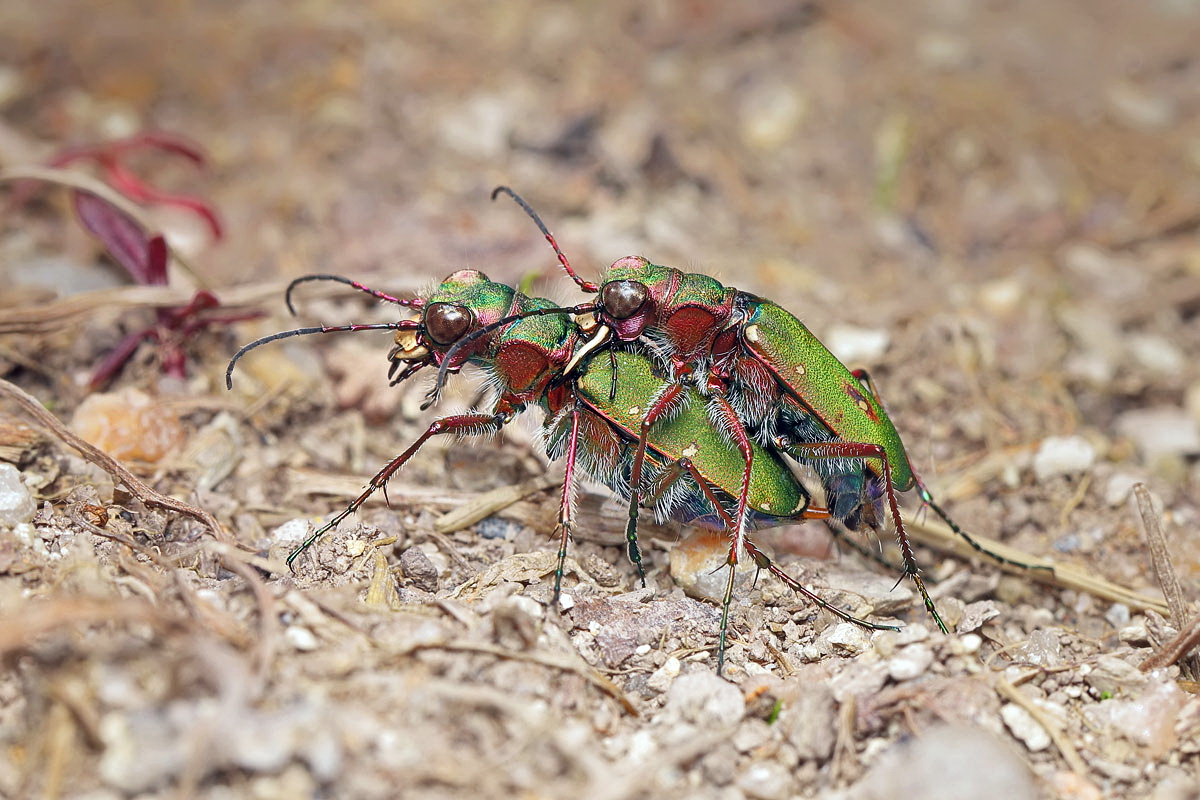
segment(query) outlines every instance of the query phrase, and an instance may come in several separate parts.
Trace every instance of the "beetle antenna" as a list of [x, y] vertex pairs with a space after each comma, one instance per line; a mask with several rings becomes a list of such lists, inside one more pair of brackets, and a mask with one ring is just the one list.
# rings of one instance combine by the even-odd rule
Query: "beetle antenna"
[[536, 309], [507, 316], [480, 329], [459, 340], [442, 357], [435, 384], [427, 394], [421, 409], [426, 410], [437, 402], [441, 390], [445, 384], [455, 355], [475, 341], [509, 324], [526, 318], [556, 314], [582, 314], [595, 312], [598, 307], [594, 304], [587, 303], [569, 307], [552, 307]]
[[369, 324], [356, 324], [337, 326], [321, 326], [302, 328], [276, 333], [256, 340], [240, 348], [231, 359], [227, 367], [226, 376], [227, 389], [232, 389], [232, 374], [236, 364], [246, 353], [258, 347], [273, 341], [298, 336], [313, 334], [370, 330], [400, 330], [409, 328], [412, 323], [396, 322]]
[[509, 187], [501, 185], [495, 188], [490, 196], [493, 201], [502, 193], [511, 197], [535, 223], [554, 251], [560, 263], [568, 274], [585, 293], [596, 293], [600, 290], [597, 284], [582, 279], [571, 266], [555, 239], [539, 216], [526, 201]]
[[292, 315], [297, 314], [292, 299], [292, 294], [295, 287], [302, 283], [317, 281], [330, 281], [342, 283], [386, 302], [402, 306], [420, 308], [426, 303], [423, 298], [401, 299], [367, 286], [357, 281], [336, 274], [313, 274], [299, 277], [290, 282], [285, 293], [286, 306]]

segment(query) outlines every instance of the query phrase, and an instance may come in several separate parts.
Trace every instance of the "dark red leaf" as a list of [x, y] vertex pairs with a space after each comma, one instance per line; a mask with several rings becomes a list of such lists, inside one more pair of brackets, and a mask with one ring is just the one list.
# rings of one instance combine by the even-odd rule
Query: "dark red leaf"
[[165, 241], [161, 235], [151, 234], [135, 219], [120, 209], [90, 192], [75, 190], [72, 195], [76, 212], [81, 222], [95, 237], [101, 241], [111, 256], [127, 270], [136, 283], [143, 285], [167, 285], [167, 249]]
[[202, 168], [206, 163], [206, 157], [200, 147], [184, 137], [159, 131], [150, 131], [98, 145], [87, 145], [63, 150], [48, 163], [52, 167], [62, 167], [80, 161], [94, 162], [101, 167], [106, 181], [119, 192], [140, 204], [165, 204], [184, 208], [202, 218], [209, 228], [214, 238], [220, 240], [223, 235], [223, 226], [214, 207], [203, 199], [181, 194], [177, 195], [162, 191], [147, 183], [127, 167], [123, 160], [132, 151], [154, 149], [186, 158]]
[[147, 329], [126, 335], [113, 350], [105, 356], [95, 370], [88, 383], [88, 389], [94, 391], [104, 387], [132, 356], [143, 340], [157, 337], [153, 329]]
[[133, 149], [139, 147], [151, 147], [181, 156], [201, 167], [205, 166], [206, 162], [205, 154], [199, 145], [181, 135], [160, 131], [147, 131], [131, 137], [126, 142], [126, 147]]

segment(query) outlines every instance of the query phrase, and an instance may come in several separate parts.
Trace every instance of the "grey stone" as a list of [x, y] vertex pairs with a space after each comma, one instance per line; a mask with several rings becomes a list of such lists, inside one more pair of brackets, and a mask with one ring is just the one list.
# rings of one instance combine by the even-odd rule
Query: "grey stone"
[[889, 749], [877, 759], [865, 777], [846, 793], [847, 800], [893, 800], [897, 798], [935, 797], [941, 800], [1033, 800], [1039, 795], [1029, 768], [1007, 745], [982, 729], [948, 725], [930, 728], [921, 736], [904, 740]]

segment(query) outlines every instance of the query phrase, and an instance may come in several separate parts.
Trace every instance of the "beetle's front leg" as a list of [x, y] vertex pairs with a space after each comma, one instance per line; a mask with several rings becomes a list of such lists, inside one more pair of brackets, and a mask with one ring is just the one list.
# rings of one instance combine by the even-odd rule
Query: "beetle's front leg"
[[291, 568], [295, 559], [325, 533], [334, 528], [343, 520], [358, 510], [374, 492], [383, 487], [393, 474], [415, 455], [424, 443], [434, 436], [446, 434], [478, 435], [498, 432], [512, 417], [512, 412], [506, 408], [491, 414], [465, 414], [446, 417], [434, 421], [422, 435], [405, 451], [390, 462], [372, 478], [365, 490], [344, 509], [312, 534], [288, 556], [286, 562]]

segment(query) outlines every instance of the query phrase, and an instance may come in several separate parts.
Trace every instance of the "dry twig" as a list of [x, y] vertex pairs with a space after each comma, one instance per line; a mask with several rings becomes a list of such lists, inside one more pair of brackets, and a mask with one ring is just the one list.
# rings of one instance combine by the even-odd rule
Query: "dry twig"
[[1192, 650], [1200, 645], [1200, 616], [1192, 618], [1174, 638], [1162, 645], [1159, 651], [1145, 660], [1139, 667], [1143, 672], [1165, 667], [1182, 659]]
[[1186, 678], [1194, 679], [1200, 672], [1200, 658], [1188, 655], [1189, 651], [1200, 643], [1200, 619], [1192, 619], [1191, 623], [1185, 624], [1190, 615], [1179, 580], [1172, 564], [1160, 516], [1156, 509], [1153, 497], [1144, 484], [1138, 483], [1132, 488], [1141, 528], [1151, 556], [1151, 566], [1169, 606], [1173, 624], [1181, 630], [1178, 635], [1139, 666], [1144, 671], [1165, 666], [1182, 660], [1181, 668]]
[[421, 650], [430, 649], [488, 654], [501, 658], [522, 661], [577, 674], [618, 701], [627, 712], [633, 716], [639, 716], [637, 709], [625, 694], [616, 684], [593, 668], [576, 653], [564, 654], [549, 652], [523, 652], [510, 650], [484, 642], [456, 641], [443, 641], [439, 642], [421, 642], [400, 650], [398, 654], [407, 654]]
[[1063, 756], [1069, 767], [1082, 778], [1086, 778], [1089, 770], [1070, 740], [1048, 716], [1027, 697], [1019, 691], [1008, 681], [1002, 678], [997, 681], [996, 687], [999, 693], [1028, 712], [1045, 731]]
[[478, 495], [472, 500], [443, 515], [434, 522], [434, 529], [441, 534], [450, 533], [468, 527], [532, 494], [557, 486], [562, 482], [560, 477], [539, 476], [512, 486], [503, 486]]
[[[28, 414], [88, 460], [125, 485], [127, 489], [145, 505], [179, 513], [200, 521], [210, 530], [219, 543], [229, 546], [230, 550], [239, 545], [208, 511], [160, 493], [138, 478], [116, 460], [92, 444], [73, 433], [35, 398], [7, 380], [0, 379], [0, 395], [11, 399]], [[254, 594], [259, 612], [259, 636], [257, 640], [256, 676], [259, 688], [263, 686], [274, 654], [277, 630], [273, 599], [263, 583], [246, 562], [229, 556], [229, 549], [221, 553], [221, 564], [243, 579]]]
[[0, 395], [11, 399], [28, 414], [88, 460], [125, 485], [134, 496], [146, 505], [182, 514], [197, 520], [207, 526], [219, 541], [232, 542], [229, 535], [207, 511], [156, 491], [113, 458], [71, 431], [35, 398], [7, 380], [0, 379]]

